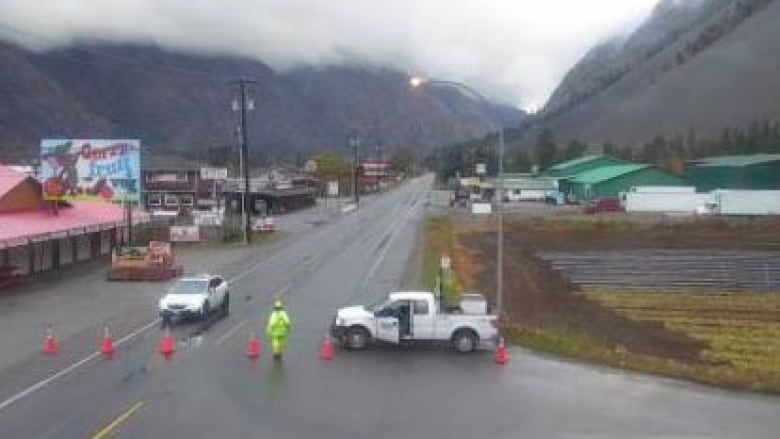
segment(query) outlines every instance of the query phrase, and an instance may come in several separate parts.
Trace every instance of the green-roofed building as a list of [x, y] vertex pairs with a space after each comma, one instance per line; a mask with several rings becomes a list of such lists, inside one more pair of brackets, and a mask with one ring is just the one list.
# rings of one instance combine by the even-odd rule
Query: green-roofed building
[[580, 201], [587, 201], [599, 197], [613, 197], [636, 186], [681, 186], [686, 185], [686, 181], [682, 178], [648, 165], [627, 163], [604, 166], [582, 172], [570, 177], [561, 179], [559, 185], [561, 192], [567, 195], [572, 195]]
[[780, 189], [780, 154], [757, 154], [753, 155], [736, 155], [705, 158], [689, 162], [686, 172], [687, 179], [696, 187], [698, 192], [707, 192], [717, 189]]
[[578, 174], [582, 172], [606, 166], [626, 164], [627, 162], [612, 156], [606, 155], [588, 155], [554, 165], [543, 171], [541, 175], [547, 177], [570, 177]]

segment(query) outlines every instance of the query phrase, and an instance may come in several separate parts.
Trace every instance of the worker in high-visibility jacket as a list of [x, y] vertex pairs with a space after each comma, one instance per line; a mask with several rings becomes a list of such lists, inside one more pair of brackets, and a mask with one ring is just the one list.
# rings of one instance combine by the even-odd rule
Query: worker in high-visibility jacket
[[287, 338], [291, 328], [291, 322], [287, 313], [281, 300], [275, 300], [272, 313], [270, 314], [267, 325], [267, 334], [271, 341], [272, 350], [274, 357], [280, 358], [285, 349]]

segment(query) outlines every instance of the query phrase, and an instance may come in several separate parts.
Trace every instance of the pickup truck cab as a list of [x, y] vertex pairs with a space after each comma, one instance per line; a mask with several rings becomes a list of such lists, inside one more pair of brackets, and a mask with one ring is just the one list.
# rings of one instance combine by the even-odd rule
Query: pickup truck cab
[[352, 349], [363, 349], [370, 342], [376, 341], [397, 344], [411, 342], [449, 342], [457, 352], [472, 352], [483, 342], [494, 341], [498, 335], [496, 316], [485, 313], [467, 314], [463, 312], [443, 312], [433, 293], [427, 292], [394, 292], [376, 305], [367, 308], [363, 306], [352, 306], [339, 309], [331, 328], [332, 335], [343, 345]]

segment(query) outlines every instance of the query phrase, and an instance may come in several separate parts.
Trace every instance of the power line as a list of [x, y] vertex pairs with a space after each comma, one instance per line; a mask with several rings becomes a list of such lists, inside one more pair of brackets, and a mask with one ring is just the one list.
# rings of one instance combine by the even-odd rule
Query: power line
[[251, 238], [250, 190], [249, 161], [248, 152], [248, 142], [247, 123], [246, 112], [254, 110], [254, 102], [250, 94], [250, 88], [256, 81], [244, 79], [232, 81], [230, 84], [238, 86], [239, 92], [238, 98], [234, 102], [234, 111], [240, 111], [240, 120], [241, 142], [242, 171], [244, 179], [244, 187], [242, 204], [243, 208], [244, 234], [244, 243], [249, 245]]

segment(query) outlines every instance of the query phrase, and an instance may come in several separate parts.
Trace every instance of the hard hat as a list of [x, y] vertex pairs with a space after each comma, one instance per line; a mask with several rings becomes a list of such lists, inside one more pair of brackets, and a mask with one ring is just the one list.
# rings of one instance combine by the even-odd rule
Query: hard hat
[[283, 308], [283, 304], [282, 301], [277, 299], [276, 301], [275, 299], [273, 306], [275, 309], [279, 309]]

